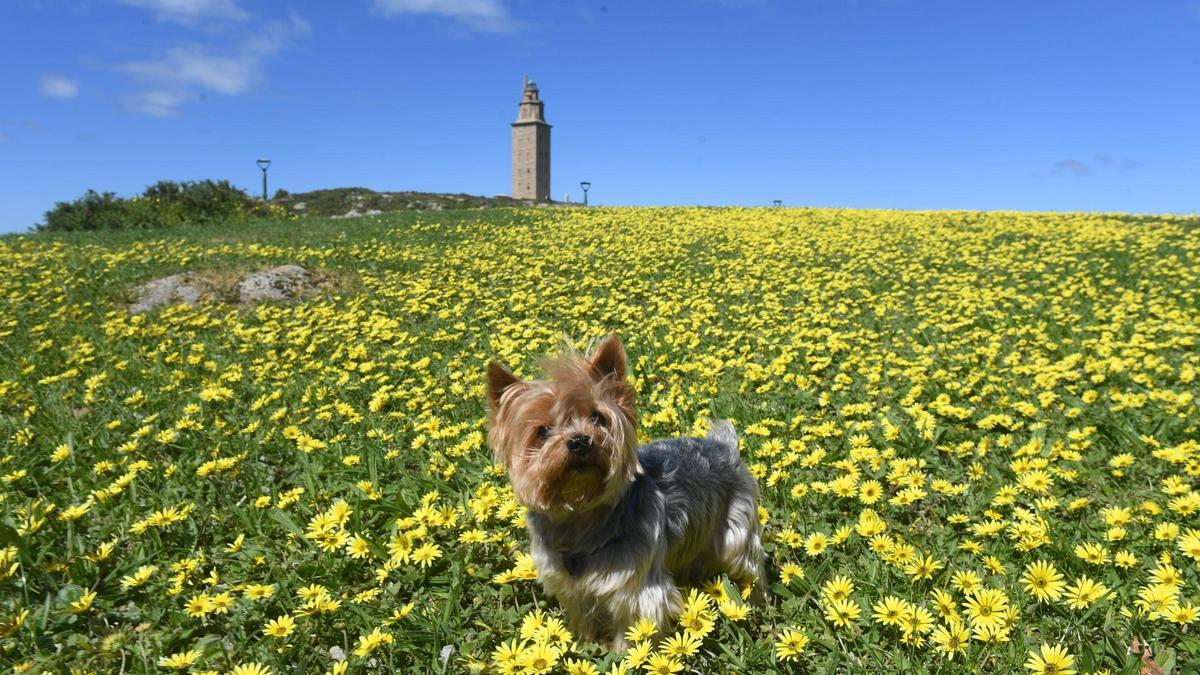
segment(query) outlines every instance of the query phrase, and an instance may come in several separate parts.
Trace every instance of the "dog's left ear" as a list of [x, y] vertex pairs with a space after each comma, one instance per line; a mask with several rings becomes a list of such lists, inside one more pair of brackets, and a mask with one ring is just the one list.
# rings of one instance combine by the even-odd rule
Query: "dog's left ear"
[[498, 409], [501, 395], [512, 386], [522, 382], [502, 365], [494, 361], [487, 366], [488, 394], [489, 403], [493, 412]]
[[590, 357], [589, 361], [594, 378], [600, 380], [607, 377], [620, 381], [625, 381], [627, 369], [627, 358], [622, 342], [615, 333], [605, 338], [599, 343]]

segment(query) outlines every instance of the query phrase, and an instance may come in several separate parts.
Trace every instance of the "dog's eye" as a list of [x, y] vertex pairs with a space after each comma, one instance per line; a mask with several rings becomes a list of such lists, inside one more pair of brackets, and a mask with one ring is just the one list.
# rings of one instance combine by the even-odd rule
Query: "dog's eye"
[[551, 430], [549, 426], [539, 426], [537, 430], [537, 437], [541, 440], [545, 440], [549, 438]]
[[604, 415], [598, 411], [593, 411], [589, 417], [589, 421], [593, 424], [603, 427], [606, 427], [608, 422]]

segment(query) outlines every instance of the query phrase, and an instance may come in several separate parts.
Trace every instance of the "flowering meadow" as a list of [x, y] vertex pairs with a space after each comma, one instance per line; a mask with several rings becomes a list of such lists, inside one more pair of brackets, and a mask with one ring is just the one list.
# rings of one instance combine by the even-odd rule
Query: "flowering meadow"
[[[347, 220], [0, 238], [0, 662], [16, 672], [365, 673], [389, 672], [608, 673], [909, 672], [1139, 673], [1142, 644], [1162, 672], [1189, 672], [1200, 656], [1200, 226], [1186, 218], [1056, 214], [769, 209], [616, 208], [465, 211]], [[711, 417], [732, 419], [763, 494], [761, 513], [772, 581], [770, 605], [754, 607], [727, 578], [685, 591], [685, 611], [669, 630], [634, 625], [628, 653], [575, 641], [558, 606], [536, 585], [520, 508], [485, 444], [484, 367], [493, 358], [533, 377], [538, 357], [612, 332], [620, 333], [628, 349], [643, 438], [703, 433]], [[180, 271], [228, 275], [284, 263], [300, 263], [333, 281], [304, 301], [243, 307], [214, 300], [132, 316], [125, 309], [133, 285]]]

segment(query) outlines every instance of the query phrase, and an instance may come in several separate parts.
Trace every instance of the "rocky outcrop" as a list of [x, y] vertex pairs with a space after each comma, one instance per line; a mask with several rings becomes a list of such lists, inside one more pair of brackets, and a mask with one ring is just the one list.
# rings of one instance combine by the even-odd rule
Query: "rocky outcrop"
[[237, 278], [231, 286], [227, 283], [223, 284], [212, 275], [201, 273], [181, 273], [148, 281], [133, 289], [134, 301], [127, 307], [130, 313], [139, 314], [149, 312], [162, 306], [183, 304], [194, 305], [205, 299], [220, 301], [246, 306], [264, 302], [279, 302], [294, 301], [315, 292], [322, 285], [316, 274], [299, 265], [289, 264], [256, 271]]

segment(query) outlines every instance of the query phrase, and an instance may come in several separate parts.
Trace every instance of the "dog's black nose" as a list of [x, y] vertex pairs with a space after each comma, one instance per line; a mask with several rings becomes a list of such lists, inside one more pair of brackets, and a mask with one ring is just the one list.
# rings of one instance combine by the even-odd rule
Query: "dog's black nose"
[[570, 452], [576, 455], [582, 456], [587, 454], [592, 449], [592, 440], [591, 436], [582, 434], [571, 437], [567, 442], [567, 447]]

